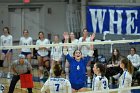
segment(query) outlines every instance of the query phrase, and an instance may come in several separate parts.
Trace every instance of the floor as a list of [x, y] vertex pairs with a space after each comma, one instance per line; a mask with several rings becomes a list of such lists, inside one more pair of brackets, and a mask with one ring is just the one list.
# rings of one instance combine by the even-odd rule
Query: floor
[[[40, 93], [40, 89], [42, 88], [43, 82], [47, 81], [46, 80], [46, 78], [44, 78], [44, 79], [40, 81], [39, 77], [38, 76], [38, 70], [36, 66], [33, 66], [33, 72], [32, 70], [33, 75], [33, 79], [34, 83], [33, 93]], [[12, 79], [8, 79], [6, 78], [8, 70], [6, 67], [2, 67], [4, 68], [0, 68], [0, 73], [4, 72], [2, 73], [4, 74], [0, 74], [0, 84], [3, 84], [5, 86], [5, 90], [4, 93], [7, 93], [8, 91], [11, 80]], [[27, 93], [27, 90], [22, 88], [20, 88], [20, 83], [18, 80], [18, 82], [15, 89], [14, 93]], [[140, 90], [133, 90], [132, 93], [140, 93]], [[118, 93], [116, 92], [110, 92], [113, 93]], [[87, 89], [88, 92], [90, 89]], [[12, 74], [11, 72], [11, 76], [12, 78]]]

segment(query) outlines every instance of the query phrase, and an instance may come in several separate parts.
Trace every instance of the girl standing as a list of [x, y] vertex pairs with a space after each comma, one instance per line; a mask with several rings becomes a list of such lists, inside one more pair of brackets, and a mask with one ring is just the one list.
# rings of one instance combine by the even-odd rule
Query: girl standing
[[[133, 67], [131, 62], [129, 62], [131, 61], [126, 58], [122, 59], [120, 62], [120, 66], [123, 70], [123, 74], [120, 76], [119, 81], [119, 88], [121, 89], [131, 87], [132, 80], [132, 76], [134, 68]], [[131, 93], [131, 90], [120, 90], [119, 93]]]
[[105, 76], [106, 71], [105, 66], [101, 63], [95, 63], [93, 69], [95, 75], [96, 75], [93, 79], [92, 89], [95, 91], [103, 90], [108, 89], [109, 89], [108, 86], [108, 80]]

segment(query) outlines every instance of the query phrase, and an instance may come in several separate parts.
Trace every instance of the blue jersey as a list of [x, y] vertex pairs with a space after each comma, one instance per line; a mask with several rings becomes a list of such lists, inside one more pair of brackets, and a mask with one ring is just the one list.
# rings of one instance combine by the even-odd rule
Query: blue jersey
[[79, 62], [77, 61], [72, 57], [68, 54], [67, 53], [66, 57], [70, 65], [70, 73], [69, 77], [70, 83], [75, 84], [81, 84], [86, 82], [86, 66], [90, 59], [90, 57], [89, 56], [82, 58]]

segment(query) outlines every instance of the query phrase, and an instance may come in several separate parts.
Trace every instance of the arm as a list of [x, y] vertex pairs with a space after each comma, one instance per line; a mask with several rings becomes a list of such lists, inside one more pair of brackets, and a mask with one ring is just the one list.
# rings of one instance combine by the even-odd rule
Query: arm
[[18, 60], [15, 61], [12, 63], [11, 68], [15, 75], [18, 75], [18, 73], [15, 68], [16, 66], [16, 61]]
[[27, 62], [27, 68], [30, 72], [31, 74], [32, 72], [32, 67], [30, 62]]
[[11, 40], [10, 45], [13, 46], [13, 37], [11, 35]]
[[100, 81], [96, 78], [95, 77], [94, 86], [94, 91], [99, 91], [100, 83]]
[[[122, 88], [131, 87], [132, 79], [132, 75], [129, 74], [129, 72], [125, 75], [124, 84], [122, 84]], [[123, 82], [122, 81], [122, 83], [123, 83]]]
[[[31, 48], [31, 57], [33, 57], [33, 48]], [[31, 45], [33, 45], [33, 39], [31, 38], [30, 46]]]
[[68, 85], [66, 85], [67, 93], [72, 93], [72, 90], [71, 85], [69, 81], [68, 80], [66, 84]]
[[4, 45], [2, 43], [2, 35], [0, 38], [0, 46]]
[[[41, 93], [45, 93], [49, 93], [49, 85], [48, 87], [49, 81], [47, 80], [41, 89]], [[47, 91], [48, 92], [46, 92], [46, 91]]]

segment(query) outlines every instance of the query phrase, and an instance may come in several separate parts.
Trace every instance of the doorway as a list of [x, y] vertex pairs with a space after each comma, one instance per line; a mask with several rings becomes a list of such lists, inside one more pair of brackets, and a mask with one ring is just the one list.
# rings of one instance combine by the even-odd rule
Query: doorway
[[12, 7], [14, 8], [9, 8], [10, 23], [11, 33], [13, 37], [14, 42], [15, 41], [19, 41], [20, 38], [23, 34], [23, 30], [26, 29], [29, 31], [29, 34], [33, 39], [34, 40], [38, 39], [38, 33], [40, 30], [40, 8], [36, 7], [30, 7], [32, 8], [28, 7]]

